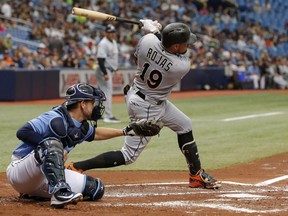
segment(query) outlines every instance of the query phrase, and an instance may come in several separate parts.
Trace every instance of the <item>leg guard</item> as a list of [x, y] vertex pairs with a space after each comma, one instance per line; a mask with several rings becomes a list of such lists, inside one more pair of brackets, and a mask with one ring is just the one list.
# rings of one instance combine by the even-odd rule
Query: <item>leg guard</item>
[[48, 181], [49, 187], [49, 194], [51, 194], [61, 189], [70, 189], [69, 185], [66, 183], [65, 179], [63, 155], [63, 147], [62, 143], [58, 140], [54, 138], [50, 138], [43, 141], [35, 152], [35, 157], [38, 162], [39, 162], [42, 171], [46, 177]]
[[125, 160], [123, 155], [121, 151], [111, 151], [99, 155], [95, 157], [84, 161], [76, 162], [74, 164], [75, 169], [79, 170], [80, 169], [84, 171], [91, 169], [98, 168], [106, 168], [118, 166], [123, 165], [125, 164]]
[[94, 201], [98, 200], [102, 198], [104, 194], [105, 188], [100, 179], [96, 178], [95, 180], [94, 178], [90, 176], [86, 176], [86, 184], [84, 190], [82, 194], [83, 194], [84, 200], [93, 201]]
[[180, 148], [186, 159], [187, 164], [190, 172], [190, 174], [194, 175], [199, 171], [201, 167], [201, 163], [199, 157], [197, 146], [195, 141], [193, 137], [192, 131], [189, 132], [184, 134], [178, 135], [178, 144]]

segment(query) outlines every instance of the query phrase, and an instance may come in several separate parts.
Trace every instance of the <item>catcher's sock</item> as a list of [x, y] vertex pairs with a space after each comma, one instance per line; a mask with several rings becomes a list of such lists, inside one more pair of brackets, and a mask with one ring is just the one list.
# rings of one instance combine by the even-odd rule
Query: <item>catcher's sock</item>
[[111, 151], [99, 155], [93, 158], [86, 160], [74, 163], [74, 167], [78, 170], [80, 169], [84, 171], [91, 169], [98, 168], [106, 168], [118, 166], [123, 165], [125, 164], [125, 160], [123, 155], [121, 151]]
[[189, 168], [190, 174], [195, 175], [201, 168], [201, 163], [199, 157], [198, 149], [192, 133], [192, 131], [189, 132], [184, 134], [178, 135], [178, 144], [181, 150], [184, 155]]

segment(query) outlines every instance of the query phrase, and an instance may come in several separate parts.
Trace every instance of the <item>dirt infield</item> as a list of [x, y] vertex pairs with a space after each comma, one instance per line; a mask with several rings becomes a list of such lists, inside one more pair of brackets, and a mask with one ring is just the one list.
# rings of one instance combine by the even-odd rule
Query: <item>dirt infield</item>
[[[277, 215], [281, 216], [288, 215], [288, 209], [287, 205], [288, 195], [288, 188], [287, 184], [288, 174], [287, 161], [288, 163], [288, 153], [286, 153], [252, 162], [248, 164], [236, 166], [219, 170], [208, 171], [216, 178], [223, 182], [222, 186], [219, 190], [196, 189], [192, 189], [188, 187], [188, 173], [183, 171], [179, 172], [173, 171], [170, 172], [158, 171], [90, 171], [86, 174], [100, 178], [105, 185], [106, 189], [104, 197], [98, 202], [81, 202], [74, 206], [68, 206], [64, 209], [51, 209], [49, 205], [49, 201], [39, 201], [19, 199], [18, 195], [8, 183], [6, 177], [6, 173], [0, 173], [0, 183], [1, 187], [0, 196], [0, 215], [45, 216], [62, 216], [64, 215], [75, 216], [83, 215], [88, 216], [100, 215], [109, 216], [163, 215], [167, 216], [198, 215], [223, 215], [227, 216], [238, 215]], [[172, 94], [172, 98], [186, 97], [198, 97], [218, 95], [243, 94], [250, 94], [258, 92], [256, 91], [209, 91], [205, 92], [198, 92], [176, 93]], [[50, 104], [58, 104], [63, 102], [63, 100], [50, 100], [48, 101], [33, 101], [33, 103]], [[14, 103], [19, 104], [32, 103], [30, 102], [1, 102], [2, 105]], [[121, 96], [112, 98], [116, 102], [122, 102], [124, 97]], [[277, 91], [277, 93], [283, 93], [287, 95], [288, 91]]]
[[288, 153], [260, 160], [249, 164], [237, 166], [221, 170], [216, 170], [209, 172], [215, 177], [223, 181], [222, 188], [217, 190], [197, 189], [192, 189], [188, 187], [187, 172], [124, 171], [90, 171], [86, 173], [92, 176], [101, 178], [106, 187], [106, 192], [101, 201], [95, 202], [81, 202], [74, 206], [68, 206], [64, 209], [51, 209], [48, 201], [20, 200], [17, 194], [7, 182], [5, 173], [0, 173], [0, 183], [1, 187], [0, 198], [0, 215], [24, 215], [22, 216], [55, 215], [59, 216], [66, 215], [73, 216], [86, 215], [116, 216], [155, 215], [175, 216], [186, 215], [229, 215], [277, 215], [281, 216], [288, 215], [287, 199], [288, 187], [287, 188], [288, 171], [287, 167], [288, 157]]

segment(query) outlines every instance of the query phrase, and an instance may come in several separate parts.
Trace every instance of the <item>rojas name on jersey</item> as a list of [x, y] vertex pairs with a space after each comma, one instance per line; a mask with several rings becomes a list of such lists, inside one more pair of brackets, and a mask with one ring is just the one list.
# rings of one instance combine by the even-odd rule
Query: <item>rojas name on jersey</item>
[[155, 50], [154, 50], [151, 48], [149, 48], [147, 52], [147, 55], [146, 56], [157, 64], [161, 67], [166, 71], [168, 71], [171, 67], [174, 64], [171, 62], [166, 58], [160, 54]]

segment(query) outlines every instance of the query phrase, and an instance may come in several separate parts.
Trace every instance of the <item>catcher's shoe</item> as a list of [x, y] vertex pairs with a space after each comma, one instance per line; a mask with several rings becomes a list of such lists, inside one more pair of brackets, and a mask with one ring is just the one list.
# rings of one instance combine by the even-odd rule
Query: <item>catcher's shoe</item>
[[19, 199], [28, 200], [43, 201], [49, 201], [49, 198], [37, 196], [27, 194], [23, 193], [20, 193], [19, 198]]
[[74, 163], [72, 162], [68, 163], [70, 164], [65, 165], [65, 168], [71, 170], [81, 173], [85, 172], [81, 169], [77, 169], [74, 167]]
[[204, 169], [200, 169], [195, 176], [190, 174], [189, 181], [189, 187], [194, 188], [200, 188], [213, 189], [217, 189], [221, 187], [221, 182], [216, 180], [211, 176], [207, 173], [206, 173]]
[[80, 202], [83, 198], [83, 197], [82, 193], [75, 193], [70, 191], [66, 189], [62, 189], [53, 194], [51, 198], [51, 207], [56, 208], [62, 208], [67, 205], [70, 204], [76, 205], [79, 200]]

